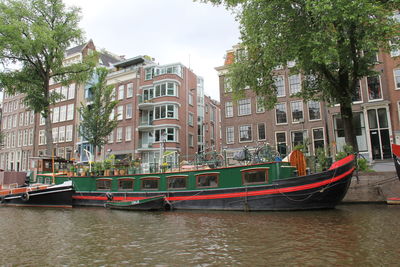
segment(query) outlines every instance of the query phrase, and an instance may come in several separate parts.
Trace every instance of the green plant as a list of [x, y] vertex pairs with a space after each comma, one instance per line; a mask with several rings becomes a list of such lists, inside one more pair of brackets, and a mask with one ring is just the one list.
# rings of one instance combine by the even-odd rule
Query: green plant
[[326, 152], [324, 148], [318, 148], [316, 151], [316, 160], [317, 162], [316, 171], [320, 172], [328, 168], [328, 158], [326, 154]]
[[360, 171], [369, 172], [373, 172], [374, 170], [370, 168], [370, 164], [369, 166], [367, 159], [363, 158], [358, 158], [357, 161], [357, 169]]
[[353, 151], [353, 147], [350, 145], [344, 145], [343, 147], [343, 151], [340, 151], [336, 154], [335, 159], [338, 160], [339, 160], [346, 157], [347, 156], [354, 153]]
[[112, 161], [109, 159], [105, 159], [103, 162], [103, 166], [105, 170], [107, 170], [111, 169], [112, 165]]

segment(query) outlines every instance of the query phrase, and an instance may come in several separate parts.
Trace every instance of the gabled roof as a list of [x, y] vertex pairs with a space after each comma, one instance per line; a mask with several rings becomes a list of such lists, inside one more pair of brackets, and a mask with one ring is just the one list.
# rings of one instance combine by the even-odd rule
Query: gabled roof
[[76, 53], [82, 52], [82, 51], [84, 48], [88, 43], [85, 43], [78, 46], [74, 47], [73, 47], [69, 49], [66, 50], [66, 56], [69, 56]]
[[100, 56], [101, 62], [104, 66], [109, 67], [116, 63], [121, 61], [121, 58], [116, 57], [106, 52], [100, 52]]

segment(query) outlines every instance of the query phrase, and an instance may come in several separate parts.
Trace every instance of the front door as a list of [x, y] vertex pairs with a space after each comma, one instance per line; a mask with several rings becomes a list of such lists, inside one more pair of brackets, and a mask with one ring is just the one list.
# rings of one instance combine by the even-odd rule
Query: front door
[[382, 159], [391, 158], [391, 152], [389, 132], [389, 126], [386, 108], [380, 108], [376, 109], [372, 109], [368, 110], [368, 117], [370, 133], [370, 137], [372, 152], [372, 160], [378, 159]]

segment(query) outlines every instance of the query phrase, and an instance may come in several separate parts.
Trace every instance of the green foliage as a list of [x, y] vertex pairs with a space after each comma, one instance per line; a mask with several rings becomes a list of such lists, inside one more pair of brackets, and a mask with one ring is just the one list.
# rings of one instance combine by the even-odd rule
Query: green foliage
[[372, 172], [375, 171], [371, 169], [368, 163], [367, 159], [363, 158], [358, 158], [357, 161], [357, 169], [360, 171], [368, 172]]
[[92, 96], [90, 100], [90, 104], [81, 103], [81, 108], [78, 110], [82, 118], [79, 129], [79, 133], [94, 147], [100, 147], [106, 143], [108, 135], [114, 130], [118, 123], [116, 119], [111, 120], [110, 116], [118, 102], [118, 101], [112, 99], [113, 95], [113, 85], [107, 85], [106, 79], [108, 72], [106, 68], [97, 68], [94, 75], [94, 82], [89, 83]]
[[111, 169], [112, 165], [112, 160], [110, 159], [105, 159], [103, 162], [103, 166], [105, 170], [107, 170]]
[[285, 67], [289, 61], [296, 61], [295, 67], [288, 68], [292, 74], [300, 73], [304, 75], [302, 90], [299, 95], [306, 99], [324, 100], [328, 103], [340, 104], [345, 133], [346, 142], [350, 144], [357, 150], [357, 146], [352, 121], [351, 103], [358, 83], [361, 78], [375, 74], [375, 56], [379, 49], [389, 50], [389, 40], [394, 40], [400, 37], [400, 23], [393, 18], [393, 10], [400, 10], [400, 1], [396, 0], [380, 1], [350, 0], [270, 0], [266, 1], [250, 0], [211, 0], [202, 2], [211, 2], [215, 4], [223, 4], [235, 11], [240, 24], [242, 46], [246, 51], [237, 53], [236, 62], [230, 66], [227, 76], [231, 87], [238, 97], [242, 96], [244, 88], [249, 87], [259, 95], [264, 97], [267, 108], [273, 108], [277, 100], [274, 80], [277, 66]]
[[353, 147], [350, 145], [344, 145], [343, 147], [343, 151], [340, 151], [336, 154], [335, 159], [338, 160], [342, 159], [349, 155], [354, 153]]
[[[66, 85], [73, 81], [77, 82], [84, 81], [87, 77], [88, 72], [95, 64], [94, 56], [86, 58], [84, 62], [68, 65], [63, 65], [63, 60], [67, 48], [77, 43], [82, 43], [82, 31], [79, 27], [79, 9], [74, 7], [67, 9], [61, 0], [36, 0], [32, 1], [20, 0], [1, 0], [0, 5], [0, 62], [4, 67], [0, 73], [0, 84], [9, 94], [21, 93], [26, 94], [25, 104], [36, 113], [41, 113], [45, 118], [49, 118], [50, 112], [49, 106], [62, 97], [58, 93], [49, 94], [49, 84], [51, 79]], [[50, 120], [46, 120], [47, 150], [51, 149], [52, 143]]]
[[324, 148], [318, 148], [316, 151], [316, 158], [317, 164], [316, 171], [319, 172], [320, 172], [328, 168], [329, 166], [328, 167], [329, 162], [328, 157]]

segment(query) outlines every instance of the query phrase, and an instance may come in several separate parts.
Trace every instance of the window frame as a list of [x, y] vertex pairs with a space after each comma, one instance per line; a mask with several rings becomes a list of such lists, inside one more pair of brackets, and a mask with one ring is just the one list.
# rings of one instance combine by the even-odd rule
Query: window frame
[[[133, 191], [135, 187], [135, 178], [123, 177], [124, 178], [119, 178], [117, 179], [118, 183], [118, 191], [126, 192], [127, 191]], [[128, 181], [132, 182], [132, 187], [126, 188], [122, 188], [121, 186], [121, 182], [125, 182], [123, 181]]]
[[[173, 176], [168, 176], [166, 177], [167, 183], [167, 190], [184, 190], [188, 188], [188, 175], [171, 175]], [[170, 187], [170, 179], [174, 179], [176, 178], [184, 178], [185, 180], [185, 187], [180, 187], [174, 188], [176, 187]]]
[[[96, 190], [101, 191], [110, 191], [112, 188], [112, 179], [110, 178], [100, 178], [96, 179]], [[109, 182], [109, 187], [101, 188], [99, 188], [99, 182]]]
[[[247, 124], [243, 125], [239, 125], [238, 128], [239, 143], [244, 143], [253, 142], [253, 137], [252, 124]], [[250, 135], [250, 140], [245, 140], [243, 141], [241, 137], [242, 127], [248, 127], [248, 126], [250, 127], [250, 131], [251, 137]], [[247, 130], [248, 132], [248, 129]]]
[[[218, 188], [219, 186], [219, 177], [220, 173], [218, 172], [211, 172], [209, 173], [203, 173], [197, 174], [195, 175], [196, 179], [196, 188]], [[214, 175], [216, 176], [216, 185], [214, 186], [199, 186], [199, 178], [203, 176], [211, 176]]]
[[[287, 125], [288, 123], [288, 114], [287, 103], [285, 102], [280, 102], [275, 105], [275, 124], [278, 125]], [[280, 105], [284, 106], [285, 110], [285, 114], [286, 122], [278, 122], [278, 118], [277, 109], [278, 111], [277, 106]]]
[[[269, 167], [260, 167], [258, 168], [253, 168], [241, 170], [242, 180], [242, 185], [254, 185], [267, 184], [269, 181]], [[245, 174], [249, 172], [253, 172], [258, 170], [262, 170], [265, 171], [265, 175], [264, 180], [263, 182], [245, 182]]]
[[[151, 176], [147, 177], [144, 177], [140, 178], [140, 190], [143, 191], [155, 191], [159, 190], [160, 186], [160, 177], [154, 177], [156, 176], [152, 177]], [[150, 188], [152, 189], [144, 188], [143, 186], [143, 182], [146, 181], [150, 181], [148, 180], [157, 181], [157, 188]]]

